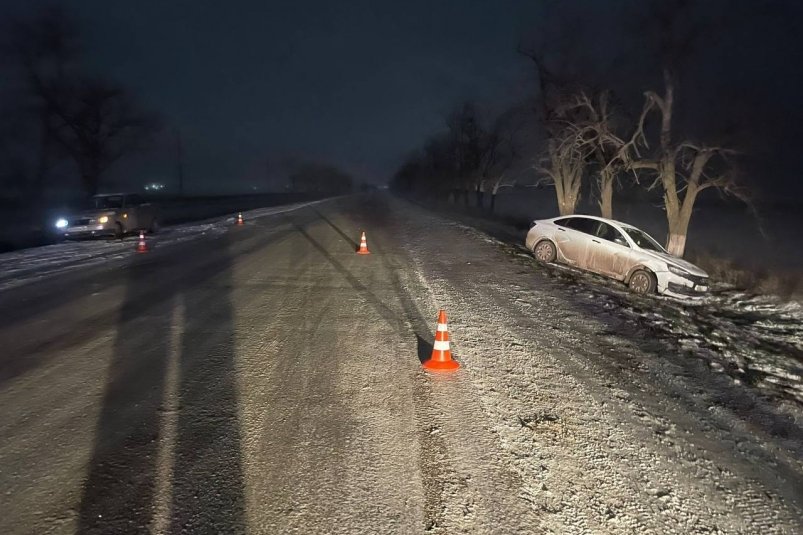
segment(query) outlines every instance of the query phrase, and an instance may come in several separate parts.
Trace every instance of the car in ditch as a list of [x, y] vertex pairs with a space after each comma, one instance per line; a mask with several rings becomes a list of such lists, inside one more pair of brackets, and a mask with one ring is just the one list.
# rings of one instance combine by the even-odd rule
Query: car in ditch
[[126, 193], [94, 195], [83, 208], [59, 218], [55, 222], [55, 228], [58, 235], [64, 238], [70, 239], [109, 236], [120, 238], [129, 233], [143, 231], [154, 233], [160, 228], [156, 207], [138, 194]]
[[526, 238], [526, 246], [540, 262], [547, 263], [557, 262], [624, 282], [634, 292], [640, 294], [656, 293], [679, 298], [700, 298], [709, 291], [709, 278], [707, 273], [693, 264], [669, 253], [654, 239], [645, 232], [629, 224], [594, 216], [572, 215], [549, 219], [533, 221]]

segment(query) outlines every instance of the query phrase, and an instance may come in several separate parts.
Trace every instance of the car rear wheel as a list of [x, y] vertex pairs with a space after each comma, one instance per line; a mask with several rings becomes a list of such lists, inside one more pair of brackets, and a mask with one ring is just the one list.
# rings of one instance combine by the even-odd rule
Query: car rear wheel
[[655, 293], [657, 282], [654, 275], [646, 270], [640, 269], [633, 273], [628, 283], [630, 290], [641, 295]]
[[538, 261], [545, 263], [549, 263], [553, 262], [556, 258], [556, 250], [554, 245], [550, 241], [546, 240], [541, 240], [535, 247], [533, 251], [534, 255]]

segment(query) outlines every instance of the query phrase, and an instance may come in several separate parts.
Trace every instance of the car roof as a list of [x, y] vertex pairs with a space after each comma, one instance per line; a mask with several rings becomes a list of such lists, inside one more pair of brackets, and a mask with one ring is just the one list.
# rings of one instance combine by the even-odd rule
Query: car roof
[[549, 221], [556, 221], [560, 219], [568, 218], [573, 217], [578, 217], [590, 219], [604, 222], [609, 223], [623, 227], [630, 228], [638, 228], [633, 225], [616, 220], [605, 218], [598, 216], [589, 215], [583, 214], [570, 214], [572, 215], [560, 216], [552, 219]]

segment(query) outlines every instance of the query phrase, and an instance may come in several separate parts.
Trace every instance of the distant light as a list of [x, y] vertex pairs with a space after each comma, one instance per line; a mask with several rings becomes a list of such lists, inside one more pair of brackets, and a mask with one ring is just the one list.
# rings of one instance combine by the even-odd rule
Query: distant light
[[146, 185], [145, 185], [144, 189], [147, 191], [157, 191], [161, 190], [165, 188], [165, 185], [160, 183], [150, 183]]
[[65, 228], [69, 225], [67, 220], [63, 218], [59, 218], [56, 222], [55, 225], [58, 229]]

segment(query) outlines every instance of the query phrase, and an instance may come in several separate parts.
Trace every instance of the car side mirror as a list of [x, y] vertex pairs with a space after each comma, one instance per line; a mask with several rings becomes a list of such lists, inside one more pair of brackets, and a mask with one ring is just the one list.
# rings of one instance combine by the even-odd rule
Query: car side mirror
[[616, 238], [615, 237], [614, 242], [620, 245], [626, 246], [628, 245], [626, 241], [624, 239], [620, 238]]

